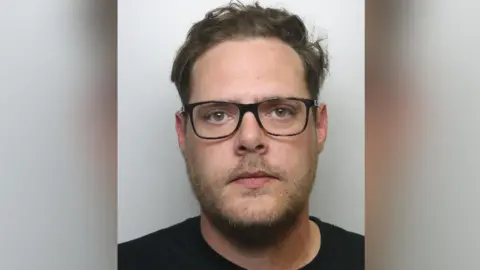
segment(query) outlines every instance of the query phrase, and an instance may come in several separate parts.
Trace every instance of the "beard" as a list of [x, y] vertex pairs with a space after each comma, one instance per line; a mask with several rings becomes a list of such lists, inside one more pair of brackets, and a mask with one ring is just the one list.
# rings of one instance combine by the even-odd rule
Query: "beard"
[[[281, 169], [270, 165], [261, 157], [257, 155], [244, 156], [237, 166], [223, 173], [213, 174], [202, 169], [199, 159], [192, 159], [185, 156], [187, 171], [192, 189], [199, 203], [203, 214], [215, 228], [222, 235], [238, 248], [252, 252], [274, 246], [281, 242], [291, 229], [295, 226], [299, 216], [308, 204], [308, 199], [314, 184], [317, 165], [317, 155], [312, 155], [311, 162], [302, 176], [297, 179], [287, 179], [287, 173]], [[233, 195], [239, 198], [257, 199], [262, 196], [275, 196], [275, 202], [273, 206], [267, 209], [258, 209], [254, 211], [247, 206], [231, 206], [230, 201], [236, 199], [222, 193], [227, 187], [228, 183], [242, 173], [251, 172], [260, 170], [276, 178], [282, 186], [281, 190], [265, 187], [237, 192]]]

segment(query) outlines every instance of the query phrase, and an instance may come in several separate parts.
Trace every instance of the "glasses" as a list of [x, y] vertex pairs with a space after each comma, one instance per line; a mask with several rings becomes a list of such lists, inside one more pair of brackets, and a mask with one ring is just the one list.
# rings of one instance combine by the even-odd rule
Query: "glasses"
[[181, 108], [181, 114], [190, 116], [190, 120], [194, 131], [197, 136], [204, 139], [220, 139], [228, 137], [237, 131], [241, 124], [243, 117], [247, 112], [251, 112], [255, 117], [259, 126], [269, 134], [275, 136], [294, 136], [303, 132], [306, 128], [309, 116], [310, 108], [314, 107], [318, 107], [318, 101], [313, 99], [291, 98], [276, 98], [262, 101], [257, 103], [245, 104], [233, 102], [221, 101], [206, 101], [188, 104]]

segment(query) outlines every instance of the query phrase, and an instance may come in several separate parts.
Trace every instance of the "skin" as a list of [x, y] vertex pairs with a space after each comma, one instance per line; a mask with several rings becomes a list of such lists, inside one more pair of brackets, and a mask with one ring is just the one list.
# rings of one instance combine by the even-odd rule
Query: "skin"
[[[195, 136], [188, 119], [176, 113], [176, 128], [179, 146], [186, 161], [186, 166], [194, 192], [201, 206], [201, 231], [208, 244], [218, 253], [239, 266], [250, 269], [292, 269], [301, 267], [313, 259], [320, 249], [321, 240], [319, 228], [308, 218], [308, 200], [315, 178], [318, 156], [323, 148], [327, 132], [327, 114], [325, 105], [321, 105], [317, 111], [316, 124], [311, 112], [306, 131], [294, 137], [278, 137], [270, 136], [261, 129], [252, 113], [245, 114], [241, 128], [229, 138], [218, 140], [205, 140]], [[243, 103], [257, 102], [272, 97], [291, 97], [310, 98], [306, 83], [301, 59], [292, 48], [276, 39], [257, 38], [222, 42], [205, 53], [197, 60], [193, 67], [190, 103], [211, 100], [231, 100]], [[266, 235], [269, 231], [277, 232], [275, 241], [249, 247], [241, 245], [220, 230], [219, 222], [213, 222], [220, 217], [227, 224], [235, 224], [245, 234], [252, 228], [271, 228], [263, 231]], [[277, 177], [254, 192], [240, 185], [227, 182], [233, 173], [250, 170], [263, 169]], [[262, 234], [258, 234], [254, 239], [261, 238]]]

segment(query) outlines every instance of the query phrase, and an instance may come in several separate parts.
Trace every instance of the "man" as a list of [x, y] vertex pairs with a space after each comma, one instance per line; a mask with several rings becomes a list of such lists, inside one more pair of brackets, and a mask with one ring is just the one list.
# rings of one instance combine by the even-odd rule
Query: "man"
[[119, 270], [172, 269], [262, 269], [364, 269], [364, 237], [309, 216], [308, 204], [316, 173], [318, 156], [322, 150], [327, 135], [327, 112], [324, 104], [319, 104], [316, 99], [328, 69], [327, 55], [318, 41], [310, 41], [304, 24], [298, 17], [284, 10], [265, 8], [257, 4], [251, 5], [233, 3], [210, 12], [192, 27], [174, 62], [171, 78], [178, 90], [183, 106], [176, 116], [176, 131], [193, 191], [201, 207], [200, 216], [119, 245]]

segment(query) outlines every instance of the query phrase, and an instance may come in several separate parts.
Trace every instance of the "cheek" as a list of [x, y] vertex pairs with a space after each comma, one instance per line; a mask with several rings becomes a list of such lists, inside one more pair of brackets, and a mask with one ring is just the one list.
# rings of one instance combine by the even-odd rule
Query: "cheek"
[[271, 148], [271, 159], [270, 161], [272, 165], [283, 170], [289, 174], [300, 174], [307, 170], [311, 164], [313, 157], [315, 153], [315, 140], [314, 135], [308, 134], [303, 134], [303, 135], [287, 141], [279, 141], [272, 143]]
[[195, 169], [196, 173], [201, 175], [203, 179], [204, 178], [214, 178], [213, 180], [219, 177], [224, 177], [228, 170], [235, 166], [232, 161], [231, 155], [231, 149], [229, 153], [226, 145], [213, 142], [198, 141], [198, 138], [196, 141], [192, 140], [187, 144], [187, 154], [191, 161], [192, 165]]

